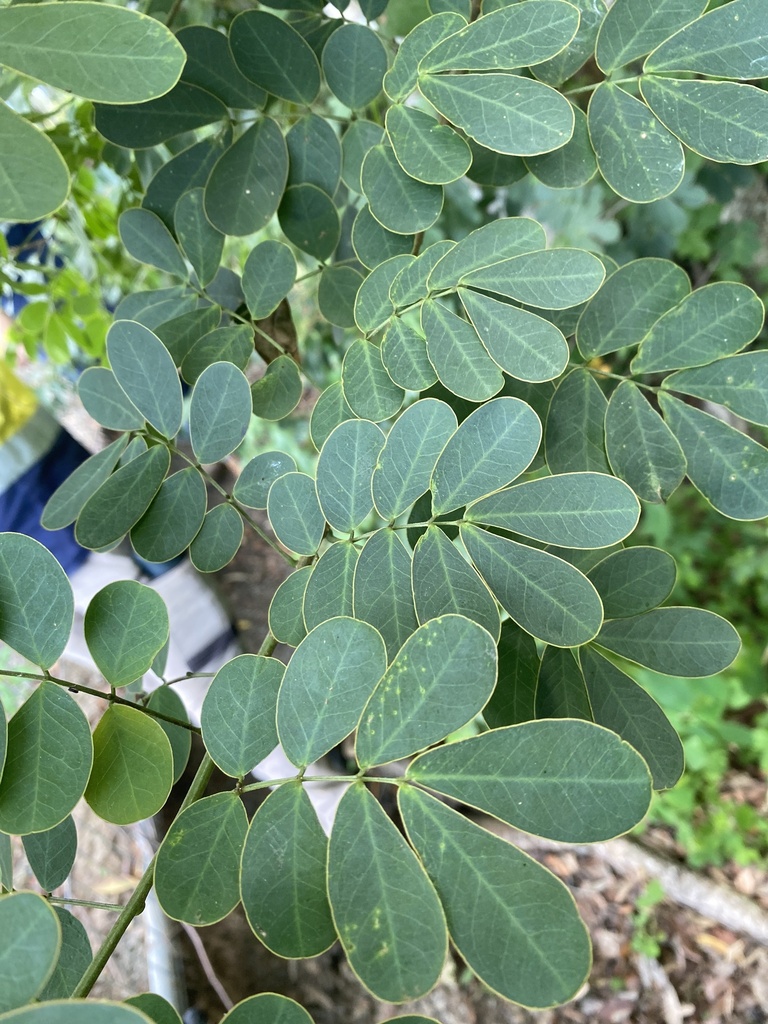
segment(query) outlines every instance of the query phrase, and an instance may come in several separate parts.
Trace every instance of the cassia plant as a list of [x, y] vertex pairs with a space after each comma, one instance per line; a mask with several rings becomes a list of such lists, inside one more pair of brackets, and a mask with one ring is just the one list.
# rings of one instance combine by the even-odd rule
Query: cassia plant
[[[768, 425], [768, 352], [747, 350], [763, 329], [763, 304], [747, 285], [722, 281], [696, 288], [675, 262], [644, 257], [622, 266], [580, 249], [548, 247], [543, 227], [525, 216], [492, 220], [455, 242], [440, 229], [445, 187], [462, 179], [500, 188], [530, 173], [554, 188], [577, 188], [598, 175], [628, 203], [667, 197], [682, 181], [686, 146], [710, 160], [746, 165], [768, 159], [768, 96], [753, 81], [768, 71], [766, 0], [735, 0], [706, 12], [704, 0], [522, 0], [437, 0], [392, 54], [386, 0], [358, 0], [367, 24], [326, 16], [321, 0], [271, 0], [212, 26], [168, 27], [122, 7], [74, 0], [0, 9], [0, 61], [9, 68], [94, 101], [95, 130], [114, 148], [154, 153], [159, 166], [138, 206], [123, 211], [118, 227], [124, 250], [174, 283], [124, 296], [107, 336], [106, 362], [83, 373], [79, 394], [93, 418], [120, 436], [78, 468], [50, 499], [42, 522], [51, 531], [72, 524], [83, 547], [104, 552], [127, 537], [142, 558], [162, 563], [186, 551], [200, 572], [218, 571], [235, 557], [246, 529], [255, 529], [294, 566], [273, 597], [261, 651], [234, 658], [215, 675], [202, 708], [203, 763], [156, 857], [95, 957], [82, 928], [67, 911], [25, 891], [0, 897], [0, 1019], [33, 1024], [130, 1024], [177, 1019], [156, 996], [140, 995], [122, 1005], [82, 1002], [153, 885], [166, 914], [196, 927], [217, 922], [241, 902], [255, 935], [279, 957], [314, 957], [339, 940], [354, 972], [377, 998], [398, 1004], [426, 994], [440, 978], [450, 939], [471, 969], [503, 998], [538, 1009], [570, 1000], [590, 972], [590, 941], [568, 890], [546, 869], [445, 802], [469, 806], [538, 836], [579, 843], [609, 840], [644, 817], [653, 791], [673, 786], [683, 770], [682, 745], [660, 708], [621, 666], [627, 661], [679, 677], [715, 675], [736, 659], [740, 639], [728, 621], [705, 609], [664, 605], [675, 583], [675, 561], [661, 548], [628, 545], [644, 502], [664, 502], [687, 477], [723, 515], [740, 521], [768, 517], [768, 450], [733, 423]], [[7, 835], [20, 835], [44, 890], [61, 885], [77, 852], [71, 812], [82, 796], [103, 819], [123, 825], [158, 813], [187, 761], [190, 727], [169, 681], [149, 697], [115, 693], [151, 669], [162, 679], [169, 620], [161, 598], [135, 581], [115, 582], [93, 597], [85, 619], [86, 642], [107, 684], [107, 709], [92, 734], [66, 682], [51, 673], [67, 643], [73, 616], [72, 589], [54, 557], [31, 538], [0, 536], [0, 638], [41, 669], [38, 688], [9, 722], [0, 794], [4, 886], [10, 890]], [[318, 278], [317, 307], [344, 352], [340, 375], [318, 395], [310, 420], [315, 472], [300, 472], [290, 454], [268, 450], [248, 462], [224, 502], [208, 508], [209, 467], [237, 450], [255, 416], [273, 422], [291, 415], [303, 393], [302, 351], [280, 344], [269, 318], [287, 310], [300, 263]], [[1, 216], [28, 220], [52, 214], [67, 197], [68, 175], [51, 138], [4, 105]], [[305, 790], [313, 764], [353, 734], [355, 761], [328, 838]], [[267, 993], [237, 1005], [229, 1024], [303, 1024], [309, 1015], [292, 1001]], [[296, 775], [249, 784], [248, 774], [280, 741]], [[395, 787], [403, 829], [397, 828], [365, 783]], [[223, 255], [228, 237], [248, 238], [249, 253], [236, 273]], [[272, 787], [249, 826], [240, 793]], [[233, 780], [231, 792], [204, 795], [214, 764]], [[295, 648], [287, 667], [271, 656], [278, 641]], [[267, 367], [253, 384], [244, 373], [261, 359]], [[476, 735], [445, 743], [473, 721]], [[169, 476], [172, 455], [188, 462]]]

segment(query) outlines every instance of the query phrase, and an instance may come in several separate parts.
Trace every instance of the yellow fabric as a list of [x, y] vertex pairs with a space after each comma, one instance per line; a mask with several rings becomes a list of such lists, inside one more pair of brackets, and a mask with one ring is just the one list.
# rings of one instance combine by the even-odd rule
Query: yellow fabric
[[0, 362], [0, 445], [20, 430], [36, 411], [38, 403], [34, 394], [27, 386], [20, 382], [6, 365]]

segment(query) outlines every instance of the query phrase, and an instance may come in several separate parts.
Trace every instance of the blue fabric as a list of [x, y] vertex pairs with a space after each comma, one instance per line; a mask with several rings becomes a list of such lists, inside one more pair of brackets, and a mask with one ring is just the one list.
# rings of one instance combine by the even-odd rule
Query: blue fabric
[[48, 499], [55, 490], [88, 456], [88, 452], [70, 435], [62, 430], [50, 450], [32, 466], [6, 491], [0, 495], [0, 532], [11, 531], [25, 534], [38, 540], [53, 553], [67, 573], [74, 571], [88, 557], [89, 552], [77, 543], [74, 536], [74, 525], [57, 531], [47, 531], [40, 524], [41, 514]]

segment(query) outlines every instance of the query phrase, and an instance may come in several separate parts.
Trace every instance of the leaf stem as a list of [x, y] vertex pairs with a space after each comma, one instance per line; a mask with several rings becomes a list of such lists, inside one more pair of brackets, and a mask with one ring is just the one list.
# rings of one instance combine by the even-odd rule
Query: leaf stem
[[104, 699], [112, 703], [130, 707], [148, 715], [197, 734], [201, 733], [200, 728], [169, 715], [138, 705], [134, 702], [118, 696], [111, 692], [101, 691], [91, 687], [65, 680], [46, 674], [38, 674], [26, 672], [12, 671], [1, 669], [0, 676], [19, 678], [38, 681], [48, 681], [74, 692], [87, 694]]
[[590, 366], [584, 367], [591, 372], [607, 378], [614, 379], [623, 382], [628, 381], [639, 387], [656, 394], [662, 389], [660, 387], [644, 384], [630, 376], [629, 377], [600, 370]]
[[120, 912], [124, 909], [122, 904], [112, 904], [104, 902], [62, 897], [57, 897], [48, 895], [44, 896], [49, 904], [56, 905], [85, 907], [89, 908], [115, 912]]
[[[570, 96], [577, 95], [593, 91], [607, 80], [602, 80], [599, 82], [593, 83], [589, 85], [566, 91], [563, 95]], [[609, 81], [609, 84], [619, 85], [637, 81], [638, 75], [633, 76]]]

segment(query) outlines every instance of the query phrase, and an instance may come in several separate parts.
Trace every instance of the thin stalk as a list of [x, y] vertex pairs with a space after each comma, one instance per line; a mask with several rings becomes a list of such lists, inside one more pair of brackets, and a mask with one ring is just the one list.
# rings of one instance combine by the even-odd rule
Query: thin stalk
[[329, 775], [307, 776], [300, 773], [294, 776], [279, 779], [265, 780], [239, 788], [240, 793], [251, 792], [299, 781], [303, 783], [352, 783], [357, 781], [398, 785], [403, 784], [405, 780], [401, 777], [376, 777], [360, 775], [349, 775], [335, 776]]
[[590, 372], [608, 378], [617, 380], [622, 382], [629, 381], [639, 387], [656, 394], [662, 389], [659, 387], [641, 383], [641, 382], [631, 377], [628, 377], [601, 370], [590, 366], [584, 367]]
[[114, 912], [119, 912], [123, 910], [123, 905], [119, 904], [113, 904], [102, 902], [70, 898], [62, 897], [57, 897], [49, 895], [45, 897], [48, 903], [55, 905], [84, 907]]
[[[603, 84], [603, 80], [589, 85], [566, 91], [563, 95], [570, 96], [582, 94], [593, 91], [598, 88], [599, 85]], [[609, 81], [609, 84], [624, 84], [637, 81], [638, 75], [628, 77]]]
[[[112, 955], [117, 945], [133, 919], [143, 911], [146, 899], [152, 887], [157, 854], [155, 854], [128, 902], [123, 909], [72, 994], [72, 998], [85, 998], [90, 992]], [[210, 757], [206, 752], [180, 808], [179, 814], [203, 796], [215, 766]], [[265, 656], [271, 655], [277, 644], [277, 640], [270, 631], [262, 643], [257, 654]]]
[[118, 696], [112, 692], [101, 691], [82, 684], [75, 683], [46, 674], [0, 670], [0, 676], [19, 678], [38, 681], [47, 681], [66, 688], [71, 691], [79, 693], [85, 693], [108, 701], [112, 703], [130, 707], [141, 711], [152, 717], [195, 733], [200, 734], [201, 730], [189, 723], [155, 710], [139, 706], [134, 702]]

